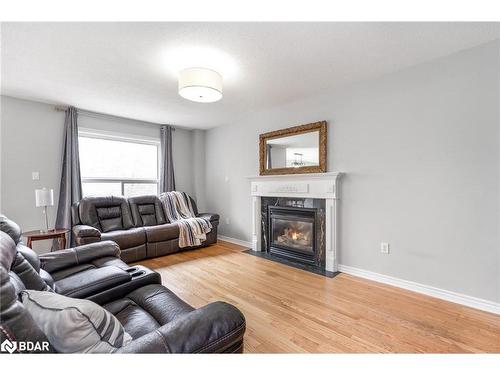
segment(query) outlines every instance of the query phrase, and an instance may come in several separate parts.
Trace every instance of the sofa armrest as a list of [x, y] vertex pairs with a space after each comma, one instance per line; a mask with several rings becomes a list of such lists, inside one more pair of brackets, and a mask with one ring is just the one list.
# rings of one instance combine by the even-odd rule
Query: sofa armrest
[[245, 318], [237, 308], [224, 302], [214, 302], [174, 320], [150, 333], [136, 339], [118, 350], [119, 353], [212, 353], [233, 352], [235, 347], [241, 347], [245, 330]]
[[101, 237], [101, 232], [97, 229], [91, 226], [85, 225], [74, 225], [72, 229], [74, 235], [78, 237]]
[[78, 224], [78, 225], [73, 226], [72, 230], [73, 234], [74, 242], [77, 246], [84, 245], [101, 241], [101, 232], [97, 229], [91, 226]]
[[131, 274], [122, 269], [115, 266], [107, 266], [86, 270], [72, 275], [55, 282], [55, 291], [59, 294], [74, 298], [85, 298], [96, 294], [122, 284], [129, 282], [132, 278]]
[[104, 257], [114, 257], [119, 258], [120, 254], [120, 248], [114, 241], [103, 241], [80, 246], [78, 246], [73, 248], [60, 250], [40, 255], [40, 262], [41, 268], [50, 273], [66, 268], [77, 265], [91, 262], [93, 260]]
[[205, 218], [211, 221], [212, 222], [219, 221], [220, 217], [220, 215], [219, 214], [209, 213], [200, 213], [196, 216], [200, 218]]

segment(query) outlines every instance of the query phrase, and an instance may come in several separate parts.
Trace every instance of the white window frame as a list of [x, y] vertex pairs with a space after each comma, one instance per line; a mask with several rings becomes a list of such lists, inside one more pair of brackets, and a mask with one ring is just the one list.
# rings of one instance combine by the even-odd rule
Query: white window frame
[[128, 134], [111, 131], [100, 130], [87, 128], [80, 128], [78, 132], [78, 137], [92, 138], [117, 141], [153, 145], [157, 146], [157, 179], [130, 178], [128, 179], [104, 177], [86, 178], [81, 178], [81, 183], [115, 183], [119, 182], [121, 187], [121, 195], [124, 196], [125, 183], [153, 183], [157, 185], [157, 193], [160, 189], [160, 172], [161, 150], [161, 146], [160, 139], [158, 138]]

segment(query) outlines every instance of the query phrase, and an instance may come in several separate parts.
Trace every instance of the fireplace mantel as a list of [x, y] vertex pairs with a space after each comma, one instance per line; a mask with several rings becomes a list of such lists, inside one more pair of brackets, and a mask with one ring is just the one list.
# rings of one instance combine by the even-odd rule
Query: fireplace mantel
[[338, 172], [323, 173], [280, 175], [252, 176], [248, 177], [251, 182], [252, 210], [252, 247], [253, 251], [262, 251], [260, 218], [261, 220], [261, 197], [279, 197], [302, 198], [311, 198], [324, 199], [326, 204], [326, 232], [325, 267], [326, 271], [336, 272], [338, 267], [337, 256], [337, 241], [338, 209], [339, 191], [338, 187], [340, 178], [343, 174]]

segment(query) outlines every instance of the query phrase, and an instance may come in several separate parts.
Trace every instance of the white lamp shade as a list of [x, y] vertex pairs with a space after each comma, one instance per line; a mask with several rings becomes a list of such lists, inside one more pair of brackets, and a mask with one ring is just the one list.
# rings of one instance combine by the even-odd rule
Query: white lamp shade
[[208, 103], [217, 101], [222, 98], [222, 76], [218, 73], [210, 69], [204, 68], [189, 68], [182, 70], [179, 74], [179, 95], [186, 99], [197, 102]]
[[53, 189], [48, 189], [45, 188], [41, 189], [36, 189], [35, 191], [35, 195], [36, 207], [51, 206], [55, 205], [54, 204], [54, 194]]

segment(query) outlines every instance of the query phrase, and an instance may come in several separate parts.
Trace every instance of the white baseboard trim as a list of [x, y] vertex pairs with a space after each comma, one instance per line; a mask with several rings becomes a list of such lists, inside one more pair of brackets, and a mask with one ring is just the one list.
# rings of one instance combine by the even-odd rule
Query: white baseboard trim
[[[495, 302], [478, 298], [430, 286], [411, 281], [406, 280], [373, 272], [350, 266], [339, 264], [338, 271], [355, 276], [371, 280], [393, 286], [430, 296], [484, 311], [500, 315], [500, 303]], [[221, 235], [218, 235], [218, 239], [224, 241], [236, 244], [245, 247], [252, 248], [251, 242], [238, 239]]]
[[247, 247], [251, 249], [252, 248], [252, 244], [251, 242], [238, 239], [221, 235], [218, 235], [218, 239], [224, 241], [236, 244], [242, 246]]
[[449, 291], [426, 285], [381, 274], [349, 266], [339, 264], [339, 271], [348, 274], [386, 284], [426, 295], [463, 305], [496, 314], [500, 315], [500, 303], [494, 302], [454, 292]]

